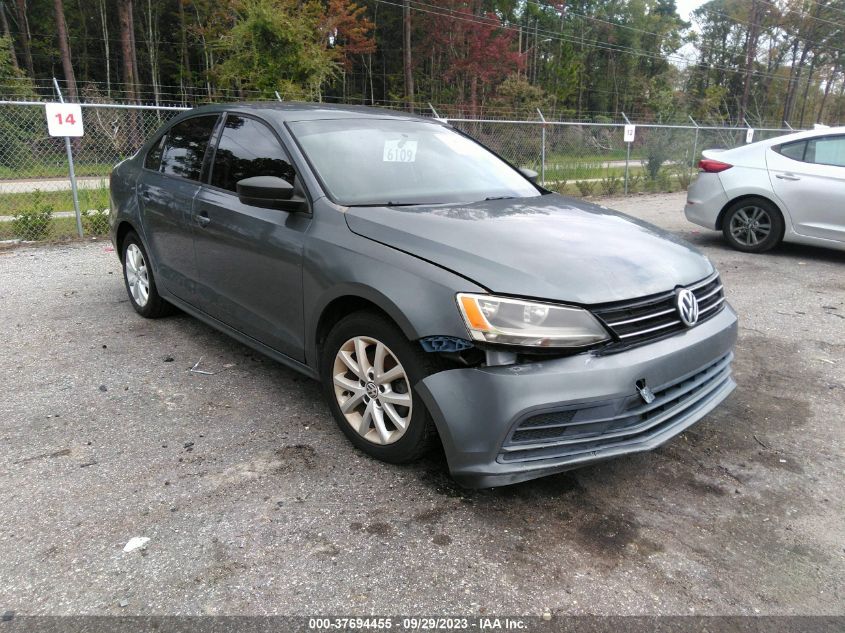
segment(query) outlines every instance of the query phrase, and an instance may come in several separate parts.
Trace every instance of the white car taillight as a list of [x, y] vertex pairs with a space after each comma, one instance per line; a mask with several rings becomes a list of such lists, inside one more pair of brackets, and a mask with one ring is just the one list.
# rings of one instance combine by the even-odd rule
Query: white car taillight
[[704, 172], [711, 173], [718, 173], [730, 169], [732, 165], [719, 161], [711, 159], [703, 159], [699, 161], [698, 167]]

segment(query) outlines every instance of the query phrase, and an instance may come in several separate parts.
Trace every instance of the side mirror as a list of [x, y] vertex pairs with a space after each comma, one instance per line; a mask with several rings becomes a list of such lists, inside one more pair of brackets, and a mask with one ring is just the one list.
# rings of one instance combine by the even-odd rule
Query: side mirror
[[537, 183], [538, 176], [538, 172], [526, 167], [519, 168], [519, 170], [527, 179], [533, 183]]
[[256, 176], [240, 180], [236, 183], [237, 193], [240, 201], [245, 204], [265, 208], [295, 211], [301, 210], [305, 201], [293, 199], [294, 187], [291, 183], [281, 178], [273, 176]]

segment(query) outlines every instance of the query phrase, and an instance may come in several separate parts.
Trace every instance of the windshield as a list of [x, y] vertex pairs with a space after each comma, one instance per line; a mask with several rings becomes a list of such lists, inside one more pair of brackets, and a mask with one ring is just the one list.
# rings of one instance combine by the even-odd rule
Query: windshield
[[426, 122], [379, 119], [341, 119], [292, 122], [290, 127], [333, 200], [345, 206], [380, 206], [387, 205], [471, 202], [494, 198], [540, 196], [539, 190], [517, 171], [475, 142], [441, 125]]

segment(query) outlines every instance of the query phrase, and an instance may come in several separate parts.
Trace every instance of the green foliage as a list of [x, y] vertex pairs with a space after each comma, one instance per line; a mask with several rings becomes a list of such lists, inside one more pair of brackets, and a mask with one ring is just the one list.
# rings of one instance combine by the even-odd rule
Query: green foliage
[[602, 194], [610, 196], [617, 194], [621, 189], [623, 185], [623, 179], [608, 169], [608, 173], [599, 182]]
[[497, 87], [495, 96], [490, 101], [490, 106], [508, 112], [508, 116], [528, 120], [538, 119], [538, 109], [542, 111], [547, 106], [548, 100], [544, 90], [540, 87], [533, 85], [522, 75], [511, 75]]
[[216, 73], [219, 80], [246, 90], [255, 90], [267, 97], [272, 97], [277, 90], [287, 99], [302, 99], [319, 100], [323, 84], [336, 73], [337, 69], [328, 50], [320, 40], [319, 19], [319, 6], [312, 2], [299, 3], [294, 0], [243, 0], [235, 24], [217, 43], [216, 48], [224, 61], [217, 66]]
[[679, 185], [682, 190], [688, 190], [692, 180], [697, 172], [684, 163], [679, 163], [673, 166], [673, 173]]
[[44, 200], [43, 194], [39, 189], [32, 193], [32, 201], [30, 207], [19, 211], [13, 216], [12, 225], [13, 234], [20, 239], [26, 241], [38, 241], [46, 239], [49, 233], [52, 220], [53, 206]]
[[99, 236], [108, 234], [109, 230], [109, 213], [107, 209], [98, 210], [95, 209], [82, 212], [82, 222], [85, 235], [94, 235]]
[[580, 180], [575, 183], [582, 197], [587, 197], [593, 195], [595, 188], [596, 182], [589, 180]]
[[27, 162], [31, 156], [28, 145], [32, 135], [23, 128], [18, 121], [14, 121], [11, 117], [0, 117], [0, 153], [0, 168], [16, 169]]
[[556, 179], [551, 183], [547, 183], [547, 187], [563, 195], [567, 195], [567, 187], [568, 181], [565, 179]]
[[650, 181], [656, 181], [660, 171], [664, 164], [670, 159], [671, 149], [671, 135], [670, 131], [659, 129], [651, 129], [644, 147], [645, 157], [642, 161], [643, 168], [647, 176]]
[[[20, 121], [3, 115], [0, 119], [0, 167], [12, 167], [21, 165], [28, 157], [29, 152], [28, 143], [33, 136]], [[0, 89], [2, 98], [22, 99], [31, 98], [33, 94], [32, 83], [19, 69], [15, 68], [13, 61], [14, 53], [10, 37], [2, 36], [0, 40]]]
[[[595, 120], [604, 113], [619, 121], [621, 111], [637, 119], [686, 121], [687, 112], [700, 123], [737, 122], [741, 111], [751, 123], [789, 121], [794, 125], [845, 121], [841, 27], [845, 0], [828, 0], [806, 4], [713, 0], [696, 9], [694, 30], [678, 16], [676, 0], [586, 1], [574, 3], [504, 0], [442, 0], [423, 2], [412, 11], [412, 68], [417, 109], [431, 101], [443, 116], [472, 113], [535, 119], [538, 102], [548, 118]], [[134, 2], [134, 34], [140, 101], [183, 102], [276, 96], [362, 103], [401, 105], [404, 101], [402, 3], [377, 0], [146, 0]], [[103, 100], [129, 97], [123, 67], [118, 0], [63, 2], [79, 93], [85, 98], [98, 91]], [[42, 79], [61, 73], [54, 4], [48, 0], [29, 0], [26, 5], [35, 77]], [[31, 83], [15, 65], [8, 38], [0, 37], [0, 81], [5, 99], [36, 95]], [[27, 31], [17, 18], [14, 1], [3, 3], [15, 38], [18, 66], [27, 67], [20, 37]], [[673, 64], [684, 44], [696, 52], [694, 64]], [[103, 113], [99, 143], [109, 141], [113, 126]], [[750, 68], [744, 67], [749, 46], [757, 47]], [[8, 121], [2, 121], [0, 137], [7, 138]], [[134, 151], [133, 147], [117, 147], [120, 153]]]
[[25, 76], [23, 72], [16, 68], [14, 62], [14, 52], [13, 43], [10, 37], [0, 36], [0, 85], [3, 85], [2, 90], [3, 98], [25, 99], [33, 96], [34, 92], [31, 80]]
[[641, 173], [633, 172], [634, 173], [629, 173], [627, 190], [628, 194], [637, 193], [641, 187], [643, 182], [643, 177]]

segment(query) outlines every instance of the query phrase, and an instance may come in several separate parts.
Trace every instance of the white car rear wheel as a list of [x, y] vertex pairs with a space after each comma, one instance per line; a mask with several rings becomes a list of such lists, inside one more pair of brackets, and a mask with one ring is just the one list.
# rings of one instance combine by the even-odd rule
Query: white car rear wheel
[[725, 238], [732, 247], [743, 252], [759, 253], [769, 250], [778, 244], [782, 240], [784, 225], [783, 218], [776, 206], [767, 200], [760, 198], [746, 198], [736, 202], [727, 209], [722, 221], [722, 228]]

